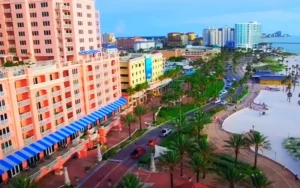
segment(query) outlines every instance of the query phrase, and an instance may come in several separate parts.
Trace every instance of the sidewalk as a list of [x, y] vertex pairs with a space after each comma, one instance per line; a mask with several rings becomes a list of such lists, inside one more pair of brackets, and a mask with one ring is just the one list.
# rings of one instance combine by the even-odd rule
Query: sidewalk
[[[280, 164], [276, 163], [270, 159], [259, 156], [258, 159], [258, 166], [271, 180], [275, 182], [274, 185], [275, 188], [300, 188], [300, 183], [294, 180], [294, 175], [287, 170], [283, 168]], [[230, 133], [223, 131], [218, 123], [212, 123], [206, 126], [205, 131], [209, 136], [210, 140], [219, 150], [223, 150], [225, 153], [223, 146], [225, 145], [224, 140], [228, 139]], [[237, 109], [240, 110], [247, 107], [248, 103], [253, 101], [257, 95], [254, 93], [259, 91], [266, 87], [259, 85], [254, 85], [254, 87], [249, 87], [249, 94], [245, 98], [243, 103], [236, 105]], [[254, 158], [254, 153], [249, 150], [242, 150], [239, 156], [239, 160], [245, 161], [250, 164], [253, 164]], [[223, 118], [227, 117], [232, 114], [234, 107], [230, 107], [227, 111], [223, 111], [215, 115]]]

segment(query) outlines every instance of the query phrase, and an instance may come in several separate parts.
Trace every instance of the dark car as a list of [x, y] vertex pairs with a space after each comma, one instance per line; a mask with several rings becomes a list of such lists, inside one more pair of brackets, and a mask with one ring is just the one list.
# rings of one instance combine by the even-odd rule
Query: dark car
[[147, 150], [143, 147], [140, 146], [136, 148], [135, 149], [131, 154], [131, 157], [135, 159], [136, 159], [143, 155], [146, 151]]

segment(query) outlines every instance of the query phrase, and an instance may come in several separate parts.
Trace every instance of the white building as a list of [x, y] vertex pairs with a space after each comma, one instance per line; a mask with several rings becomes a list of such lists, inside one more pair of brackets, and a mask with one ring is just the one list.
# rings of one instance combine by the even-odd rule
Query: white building
[[104, 53], [111, 55], [116, 54], [118, 54], [118, 50], [116, 46], [112, 45], [108, 45], [104, 47], [103, 48]]
[[262, 40], [261, 35], [262, 37], [261, 28], [261, 24], [257, 22], [250, 22], [248, 23], [239, 23], [235, 24], [235, 47], [238, 48], [256, 48], [256, 47]]
[[114, 33], [104, 33], [102, 36], [103, 40], [103, 44], [116, 44], [116, 39]]
[[215, 45], [220, 46], [222, 47], [226, 45], [226, 42], [233, 41], [234, 41], [234, 29], [226, 26], [225, 27], [216, 29], [217, 28], [213, 28], [209, 27], [208, 28], [203, 30], [203, 37], [204, 45]]
[[156, 48], [155, 47], [155, 41], [138, 41], [134, 43], [134, 51], [138, 51], [142, 49], [143, 50], [147, 50]]

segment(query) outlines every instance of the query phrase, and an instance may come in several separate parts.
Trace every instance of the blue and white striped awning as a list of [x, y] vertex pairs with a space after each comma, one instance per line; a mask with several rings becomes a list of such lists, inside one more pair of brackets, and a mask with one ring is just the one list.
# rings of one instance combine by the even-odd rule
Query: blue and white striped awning
[[96, 53], [99, 53], [101, 51], [99, 50], [89, 50], [87, 51], [82, 51], [78, 53], [81, 55], [92, 55]]

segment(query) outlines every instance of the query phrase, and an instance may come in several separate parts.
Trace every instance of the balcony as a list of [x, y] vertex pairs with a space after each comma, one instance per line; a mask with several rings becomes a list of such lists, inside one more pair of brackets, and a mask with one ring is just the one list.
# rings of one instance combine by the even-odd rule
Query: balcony
[[69, 6], [62, 6], [62, 9], [65, 10], [71, 10], [71, 7]]
[[63, 19], [71, 19], [71, 16], [69, 15], [63, 15]]
[[22, 127], [22, 133], [28, 132], [29, 131], [33, 129], [33, 125], [31, 124], [27, 125]]
[[37, 96], [36, 98], [37, 102], [39, 102], [47, 99], [47, 95], [43, 95], [41, 96]]
[[74, 52], [72, 51], [68, 51], [67, 50], [66, 55], [73, 55]]
[[94, 83], [93, 79], [92, 81], [91, 79], [89, 82], [88, 80], [88, 85], [93, 85]]
[[76, 105], [75, 103], [76, 109], [79, 107], [81, 107], [81, 103], [77, 103]]
[[62, 124], [58, 124], [56, 127], [57, 130], [64, 127], [64, 123], [60, 123]]
[[90, 71], [86, 74], [89, 76], [94, 74], [93, 71]]
[[45, 106], [47, 107], [41, 107], [43, 108], [38, 109], [38, 114], [41, 114], [49, 111], [49, 106]]
[[0, 125], [4, 125], [8, 124], [8, 119], [3, 119], [5, 120], [0, 120]]
[[16, 38], [12, 35], [9, 35], [8, 38], [10, 40], [14, 40]]
[[66, 87], [65, 88], [65, 92], [69, 92], [71, 90], [70, 87], [70, 86]]
[[30, 100], [28, 99], [18, 102], [18, 106], [19, 108], [22, 107], [26, 106], [30, 104]]
[[16, 89], [16, 93], [19, 94], [24, 93], [29, 91], [28, 87], [21, 87], [23, 88], [18, 88]]
[[66, 24], [65, 23], [64, 28], [72, 28], [72, 25], [70, 24]]
[[67, 37], [72, 37], [72, 33], [65, 33], [64, 36]]
[[56, 108], [62, 106], [63, 102], [61, 101], [59, 102], [57, 102], [53, 104], [53, 107]]
[[10, 43], [9, 48], [15, 48], [17, 47], [13, 44], [11, 44]]
[[25, 112], [27, 113], [20, 114], [20, 119], [23, 120], [28, 118], [31, 117], [31, 113], [29, 112]]
[[69, 97], [65, 99], [66, 101], [66, 103], [68, 103], [72, 101], [72, 99], [73, 98]]
[[64, 113], [63, 115], [63, 112], [59, 112], [61, 113], [55, 114], [55, 119], [59, 119], [59, 118], [63, 117]]
[[7, 106], [6, 105], [4, 106], [0, 106], [0, 112], [6, 111], [7, 110]]
[[7, 27], [7, 31], [13, 31], [13, 27]]
[[95, 93], [95, 91], [93, 90], [89, 90], [91, 91], [88, 91], [89, 96], [90, 95]]
[[65, 45], [68, 46], [73, 46], [73, 42], [66, 42]]
[[95, 103], [95, 97], [94, 99], [90, 99], [89, 102], [91, 103]]
[[12, 18], [5, 18], [5, 22], [12, 22]]
[[10, 147], [7, 147], [3, 149], [2, 149], [4, 154], [8, 153], [14, 150], [13, 146], [8, 146]]
[[9, 9], [4, 9], [4, 13], [11, 13], [11, 10]]
[[56, 92], [52, 92], [52, 96], [55, 97], [61, 95], [61, 91], [54, 91]]
[[68, 119], [69, 124], [73, 123], [74, 122], [74, 118], [73, 117]]
[[39, 121], [40, 126], [43, 126], [49, 123], [50, 122], [50, 118], [46, 118], [46, 119]]
[[34, 136], [24, 139], [24, 143], [26, 146], [34, 142], [35, 140]]
[[69, 81], [70, 80], [69, 76], [67, 76], [63, 78], [65, 82], [66, 81]]
[[49, 129], [45, 131], [40, 134], [44, 137], [45, 136], [46, 136], [51, 133], [51, 129]]
[[72, 107], [68, 107], [70, 108], [67, 108], [67, 111], [68, 113], [73, 111]]
[[0, 136], [1, 141], [2, 140], [7, 139], [11, 137], [11, 133], [7, 133]]
[[5, 95], [3, 91], [0, 92], [0, 97], [3, 97]]

